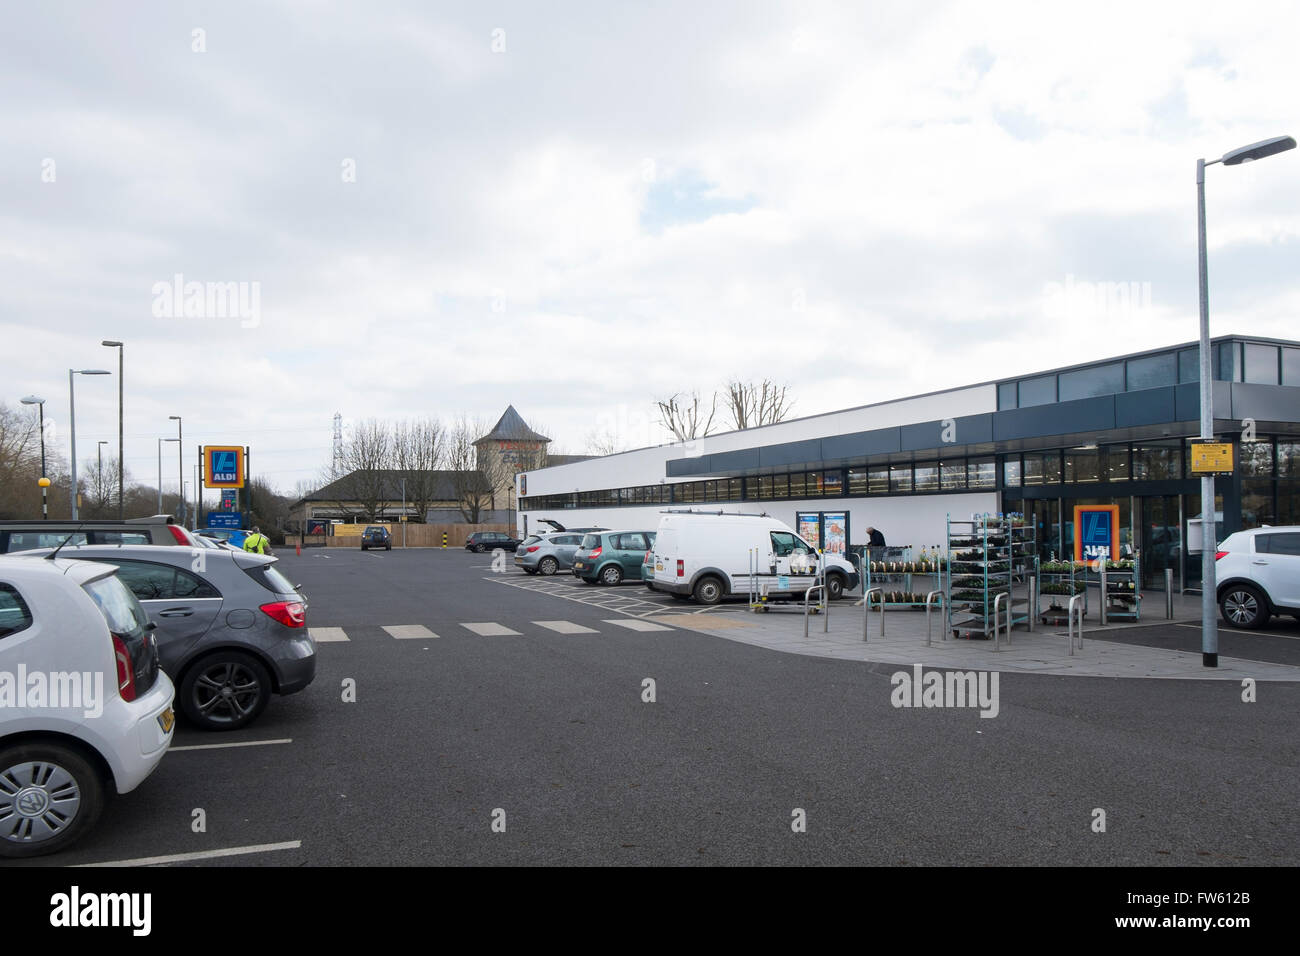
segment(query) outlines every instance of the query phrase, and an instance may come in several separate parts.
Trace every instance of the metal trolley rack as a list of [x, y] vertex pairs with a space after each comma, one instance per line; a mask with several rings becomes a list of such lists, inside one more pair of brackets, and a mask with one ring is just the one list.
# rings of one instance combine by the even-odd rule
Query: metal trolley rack
[[898, 548], [899, 559], [864, 561], [864, 595], [874, 589], [880, 592], [881, 598], [872, 602], [873, 607], [883, 602], [885, 607], [923, 610], [926, 606], [928, 593], [943, 588], [943, 578], [946, 561], [937, 551], [932, 557], [928, 552], [920, 560], [913, 557], [914, 547]]
[[[1049, 625], [1067, 624], [1070, 598], [1076, 595], [1083, 595], [1082, 600], [1075, 605], [1077, 616], [1086, 617], [1088, 612], [1087, 594], [1086, 563], [1073, 561], [1057, 561], [1053, 555], [1053, 559], [1039, 564], [1040, 586], [1038, 590], [1038, 605], [1035, 610], [1042, 623]], [[1043, 607], [1043, 598], [1048, 598], [1048, 607]]]
[[1032, 624], [1033, 607], [1030, 596], [1038, 582], [1035, 528], [1018, 516], [985, 514], [966, 519], [947, 519], [948, 559], [944, 579], [947, 626], [955, 637], [995, 637], [1001, 627], [1009, 629], [1016, 623]]

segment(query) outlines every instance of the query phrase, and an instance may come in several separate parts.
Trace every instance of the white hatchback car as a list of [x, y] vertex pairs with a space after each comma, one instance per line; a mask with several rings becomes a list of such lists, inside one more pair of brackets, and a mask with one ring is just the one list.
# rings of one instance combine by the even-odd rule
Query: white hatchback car
[[1262, 628], [1274, 614], [1290, 614], [1300, 620], [1300, 526], [1258, 528], [1231, 534], [1218, 546], [1216, 554], [1216, 576], [1217, 594], [1223, 620], [1229, 625], [1249, 629]]
[[0, 857], [26, 857], [59, 851], [92, 829], [110, 792], [126, 793], [136, 788], [156, 767], [173, 739], [173, 684], [159, 667], [157, 647], [147, 615], [131, 591], [116, 576], [116, 568], [102, 564], [57, 558], [0, 557]]

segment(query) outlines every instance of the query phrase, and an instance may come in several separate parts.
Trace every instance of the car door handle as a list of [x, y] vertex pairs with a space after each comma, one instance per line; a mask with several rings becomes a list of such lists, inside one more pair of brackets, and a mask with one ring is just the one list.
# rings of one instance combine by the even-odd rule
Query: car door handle
[[159, 617], [183, 617], [190, 616], [194, 613], [192, 608], [172, 608], [159, 612]]
[[1255, 565], [1261, 565], [1266, 566], [1270, 563], [1267, 561], [1259, 560], [1255, 560], [1251, 563]]

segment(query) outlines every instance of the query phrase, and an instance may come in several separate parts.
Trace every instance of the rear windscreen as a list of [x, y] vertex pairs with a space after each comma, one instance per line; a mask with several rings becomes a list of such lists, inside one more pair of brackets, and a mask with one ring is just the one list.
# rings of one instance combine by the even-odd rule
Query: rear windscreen
[[83, 586], [103, 615], [112, 634], [123, 642], [130, 657], [137, 694], [150, 690], [156, 680], [158, 665], [156, 649], [145, 628], [149, 623], [147, 614], [131, 591], [115, 575], [90, 581]]
[[527, 538], [523, 543], [523, 545], [529, 545], [534, 544], [542, 540], [540, 536], [532, 535]]
[[273, 562], [244, 569], [247, 574], [268, 590], [278, 595], [292, 595], [297, 592], [293, 585], [276, 567]]
[[585, 550], [591, 550], [599, 546], [601, 540], [599, 535], [593, 534], [588, 534], [583, 536], [580, 547]]

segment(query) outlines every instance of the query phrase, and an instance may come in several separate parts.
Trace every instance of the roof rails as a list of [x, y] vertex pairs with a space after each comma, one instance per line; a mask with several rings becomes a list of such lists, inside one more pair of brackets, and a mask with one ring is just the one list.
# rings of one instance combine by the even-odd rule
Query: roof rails
[[703, 511], [692, 509], [662, 509], [659, 513], [666, 514], [687, 514], [702, 515], [770, 517], [768, 513], [764, 512], [760, 513], [754, 513], [732, 512], [720, 510], [714, 511]]

